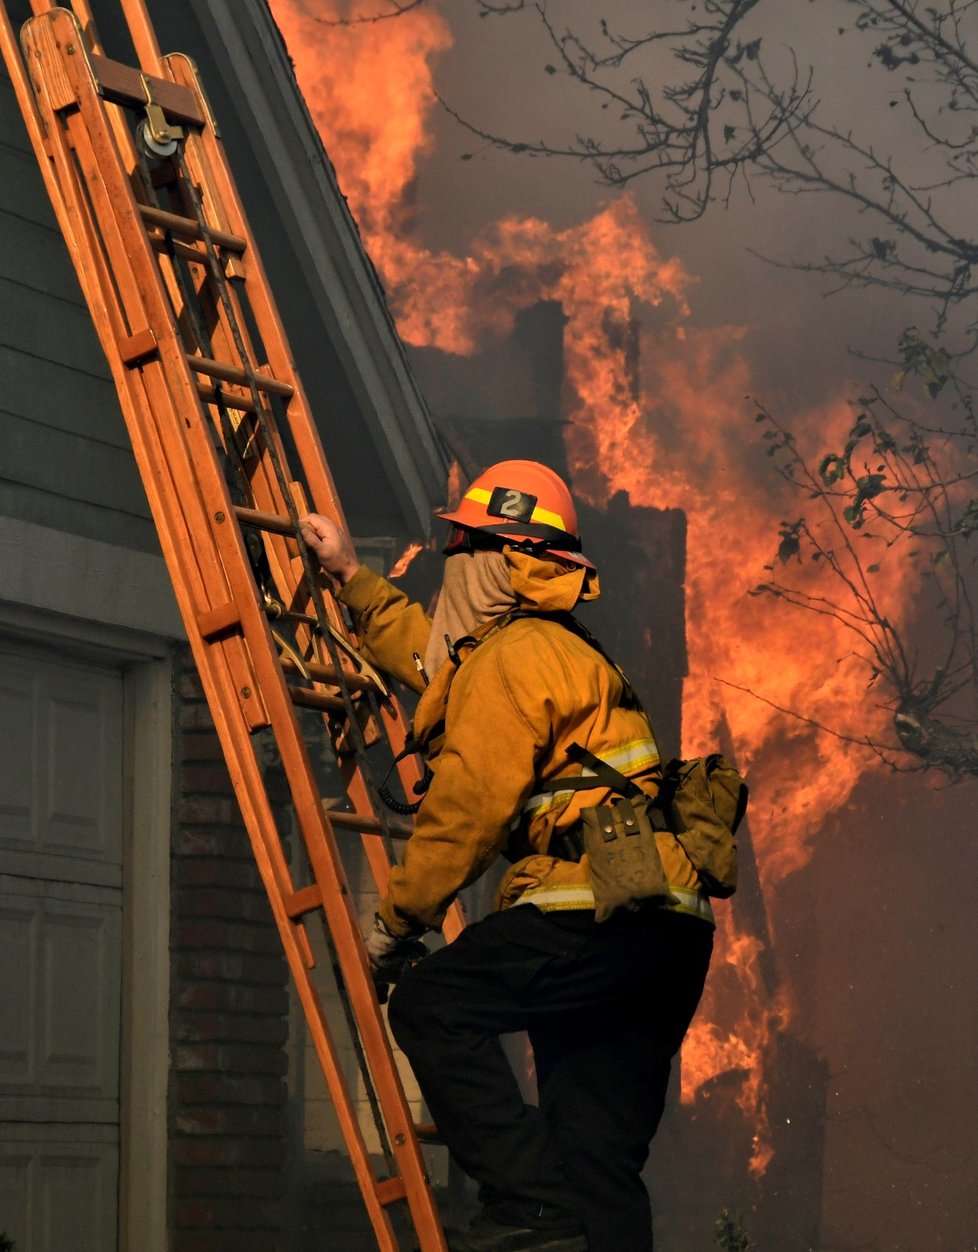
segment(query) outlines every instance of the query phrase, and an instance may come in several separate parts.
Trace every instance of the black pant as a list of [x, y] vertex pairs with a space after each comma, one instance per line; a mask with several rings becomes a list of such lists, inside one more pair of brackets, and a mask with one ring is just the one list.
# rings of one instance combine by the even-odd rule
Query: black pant
[[[640, 1174], [662, 1112], [672, 1057], [678, 1049], [700, 997], [712, 949], [712, 927], [699, 919], [650, 907], [597, 924], [589, 911], [544, 914], [525, 904], [468, 927], [455, 942], [405, 974], [392, 995], [389, 1018], [395, 1038], [410, 1061], [438, 1129], [459, 1165], [481, 1184], [481, 1197], [491, 1216], [508, 1223], [544, 1226], [584, 1223], [591, 1252], [647, 1252], [653, 1246], [649, 1198]], [[500, 1043], [499, 1034], [528, 1030], [535, 1058], [541, 1107], [526, 1106]]]

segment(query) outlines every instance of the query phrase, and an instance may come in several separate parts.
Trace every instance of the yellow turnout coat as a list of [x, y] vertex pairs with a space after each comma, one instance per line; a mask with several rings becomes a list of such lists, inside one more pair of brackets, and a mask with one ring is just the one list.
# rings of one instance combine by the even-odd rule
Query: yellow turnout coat
[[[648, 717], [633, 703], [618, 671], [584, 639], [556, 621], [527, 617], [499, 626], [496, 618], [472, 632], [479, 646], [460, 649], [460, 665], [447, 660], [424, 690], [411, 654], [424, 655], [431, 626], [421, 607], [367, 567], [361, 567], [339, 594], [358, 620], [364, 657], [421, 693], [413, 725], [435, 776], [422, 802], [401, 866], [393, 868], [388, 892], [378, 911], [391, 930], [402, 935], [438, 928], [458, 891], [478, 878], [502, 853], [514, 862], [499, 887], [497, 908], [530, 902], [545, 910], [594, 908], [586, 856], [578, 864], [548, 853], [553, 835], [575, 823], [583, 807], [606, 803], [612, 794], [599, 783], [591, 790], [539, 792], [539, 783], [583, 772], [567, 758], [567, 747], [576, 741], [655, 795], [660, 779], [659, 753]], [[506, 549], [511, 581], [520, 609], [543, 612], [569, 611], [581, 596], [588, 572]], [[675, 837], [665, 831], [656, 835], [663, 866], [680, 910], [705, 914], [697, 874]]]

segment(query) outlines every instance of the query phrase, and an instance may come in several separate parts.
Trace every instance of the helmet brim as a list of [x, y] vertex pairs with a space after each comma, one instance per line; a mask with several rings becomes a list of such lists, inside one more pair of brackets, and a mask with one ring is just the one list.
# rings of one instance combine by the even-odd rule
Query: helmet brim
[[[550, 556], [596, 572], [597, 568], [582, 552], [548, 547], [541, 550], [541, 556]], [[439, 513], [434, 515], [454, 526], [477, 534], [485, 531], [485, 527], [473, 525], [471, 519], [464, 510]], [[512, 534], [497, 536], [501, 543], [505, 543], [510, 540], [517, 544], [521, 539], [531, 542], [538, 541], [536, 536]]]
[[595, 564], [580, 552], [574, 552], [546, 549], [545, 555], [554, 557], [585, 568], [594, 571], [598, 570]]

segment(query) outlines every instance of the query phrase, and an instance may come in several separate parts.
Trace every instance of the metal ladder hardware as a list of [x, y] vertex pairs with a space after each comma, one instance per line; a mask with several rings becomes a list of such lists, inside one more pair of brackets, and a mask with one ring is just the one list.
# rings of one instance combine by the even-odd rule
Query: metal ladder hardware
[[[35, 0], [18, 45], [4, 4], [0, 4], [0, 43], [52, 203], [113, 376], [186, 631], [303, 1010], [381, 1252], [399, 1252], [390, 1206], [404, 1202], [420, 1252], [444, 1252], [446, 1244], [372, 979], [335, 831], [358, 833], [377, 889], [386, 891], [394, 841], [408, 837], [410, 825], [386, 812], [371, 772], [370, 747], [386, 740], [393, 757], [404, 751], [408, 727], [383, 677], [360, 658], [348, 623], [302, 539], [298, 521], [308, 502], [345, 528], [340, 502], [212, 115], [192, 62], [181, 54], [161, 56], [143, 0], [120, 0], [141, 66], [125, 66], [105, 56], [86, 0], [75, 0], [71, 10]], [[390, 1177], [378, 1178], [311, 971], [316, 963], [306, 926], [315, 914], [322, 918], [327, 947]], [[281, 760], [312, 881], [296, 885], [285, 855], [252, 737], [260, 730], [272, 736]], [[335, 749], [349, 809], [332, 808], [320, 795], [298, 716], [299, 708], [319, 714]], [[415, 756], [397, 765], [408, 798], [421, 773]], [[451, 939], [463, 925], [457, 905], [444, 926]]]

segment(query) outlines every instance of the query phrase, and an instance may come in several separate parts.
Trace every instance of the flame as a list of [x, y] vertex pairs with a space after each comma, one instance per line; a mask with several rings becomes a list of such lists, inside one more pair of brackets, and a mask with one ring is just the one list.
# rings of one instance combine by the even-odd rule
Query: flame
[[[727, 925], [717, 932], [721, 939], [701, 1008], [688, 1033], [682, 1051], [680, 1100], [691, 1105], [704, 1091], [708, 1099], [713, 1081], [725, 1076], [735, 1076], [740, 1085], [734, 1100], [754, 1129], [749, 1171], [756, 1177], [764, 1173], [772, 1157], [771, 1129], [764, 1075], [778, 1031], [786, 1028], [790, 1014], [783, 995], [770, 992], [762, 983], [759, 960], [764, 946], [759, 938]], [[717, 983], [723, 983], [721, 995], [736, 1006], [755, 1005], [753, 1013], [723, 1011], [718, 1003]], [[719, 1022], [735, 1016], [737, 1025], [724, 1027]]]
[[[869, 761], [817, 727], [822, 722], [858, 737], [880, 730], [883, 713], [853, 696], [865, 680], [849, 634], [831, 616], [798, 618], [748, 594], [773, 553], [778, 521], [798, 504], [772, 490], [773, 475], [759, 476], [744, 398], [751, 388], [744, 327], [690, 328], [690, 300], [695, 281], [678, 260], [662, 256], [631, 197], [622, 194], [589, 220], [559, 231], [537, 218], [507, 217], [475, 242], [465, 257], [429, 250], [411, 235], [411, 193], [419, 157], [431, 148], [427, 118], [435, 102], [431, 63], [452, 44], [450, 30], [440, 14], [422, 5], [393, 20], [336, 27], [322, 22], [378, 9], [326, 0], [270, 0], [305, 94], [373, 259], [385, 283], [400, 334], [408, 342], [463, 354], [510, 329], [516, 312], [542, 299], [559, 300], [566, 314], [565, 361], [570, 386], [568, 452], [577, 492], [594, 504], [623, 489], [636, 504], [683, 509], [688, 519], [687, 599], [690, 672], [683, 700], [687, 756], [714, 749], [723, 726], [752, 785], [752, 836], [765, 889], [807, 864], [813, 837], [829, 812], [844, 805]], [[740, 930], [734, 912], [722, 916], [715, 965], [733, 978], [737, 1023], [721, 1026], [709, 991], [683, 1050], [682, 1099], [689, 1101], [723, 1073], [740, 1076], [739, 1104], [757, 1127], [751, 1171], [762, 1174], [772, 1154], [763, 1073], [772, 1038], [787, 1020], [788, 1005], [763, 985], [759, 969], [760, 939]], [[845, 433], [852, 417], [843, 403], [794, 423], [828, 440]], [[895, 605], [912, 591], [913, 572], [893, 568], [879, 576], [879, 594]], [[811, 721], [793, 721], [749, 692], [802, 712]], [[810, 663], [812, 656], [835, 658], [834, 669]]]
[[424, 545], [418, 542], [411, 542], [393, 564], [387, 576], [393, 580], [403, 576], [407, 571], [416, 556], [424, 549]]

